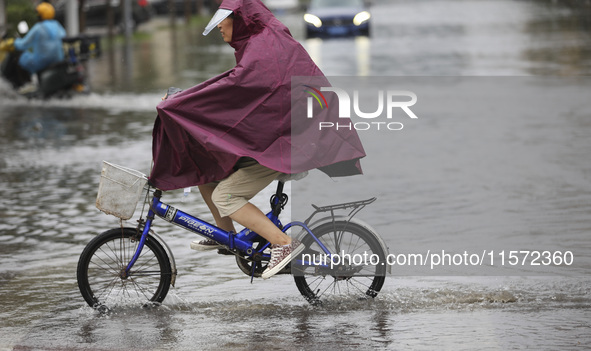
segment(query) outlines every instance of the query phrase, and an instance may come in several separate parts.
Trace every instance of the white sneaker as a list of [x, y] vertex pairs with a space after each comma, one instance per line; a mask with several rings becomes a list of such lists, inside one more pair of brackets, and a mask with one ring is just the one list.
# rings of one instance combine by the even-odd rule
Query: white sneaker
[[262, 279], [267, 279], [276, 274], [295, 258], [299, 254], [304, 250], [305, 246], [297, 240], [292, 240], [292, 243], [289, 245], [271, 245], [271, 258], [268, 265], [266, 270], [262, 274]]
[[217, 249], [225, 247], [212, 239], [203, 239], [205, 240], [197, 241], [192, 241], [190, 245], [191, 249], [199, 251], [207, 251]]

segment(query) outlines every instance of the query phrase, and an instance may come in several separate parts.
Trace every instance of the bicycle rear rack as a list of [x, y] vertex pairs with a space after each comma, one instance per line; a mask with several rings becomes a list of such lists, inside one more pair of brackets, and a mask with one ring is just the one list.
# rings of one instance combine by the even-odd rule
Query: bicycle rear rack
[[338, 204], [325, 206], [317, 206], [313, 204], [312, 205], [315, 210], [308, 218], [304, 223], [309, 224], [310, 221], [316, 214], [324, 212], [330, 212], [333, 219], [335, 217], [334, 210], [341, 210], [352, 209], [347, 216], [349, 221], [359, 212], [366, 206], [374, 202], [378, 198], [374, 197], [369, 199], [357, 201]]

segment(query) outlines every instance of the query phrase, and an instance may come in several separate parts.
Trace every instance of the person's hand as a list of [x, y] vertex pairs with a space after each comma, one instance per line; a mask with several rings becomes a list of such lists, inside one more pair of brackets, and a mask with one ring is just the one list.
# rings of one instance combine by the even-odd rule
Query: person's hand
[[170, 87], [167, 91], [165, 95], [162, 99], [162, 101], [166, 100], [169, 96], [176, 94], [182, 91], [183, 90], [175, 87]]

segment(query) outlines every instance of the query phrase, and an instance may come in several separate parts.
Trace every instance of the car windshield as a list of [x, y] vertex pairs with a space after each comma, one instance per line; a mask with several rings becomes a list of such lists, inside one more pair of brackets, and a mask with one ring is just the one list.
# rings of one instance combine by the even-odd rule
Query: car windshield
[[315, 8], [340, 7], [362, 7], [363, 4], [362, 0], [312, 0], [310, 7]]

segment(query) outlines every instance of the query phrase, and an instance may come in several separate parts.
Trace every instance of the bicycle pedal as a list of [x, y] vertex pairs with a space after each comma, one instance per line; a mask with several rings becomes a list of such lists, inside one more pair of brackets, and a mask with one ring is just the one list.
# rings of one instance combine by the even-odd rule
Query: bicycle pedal
[[220, 248], [222, 249], [218, 249], [218, 254], [223, 255], [234, 255], [234, 253], [233, 253], [229, 250], [225, 248]]

